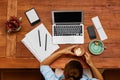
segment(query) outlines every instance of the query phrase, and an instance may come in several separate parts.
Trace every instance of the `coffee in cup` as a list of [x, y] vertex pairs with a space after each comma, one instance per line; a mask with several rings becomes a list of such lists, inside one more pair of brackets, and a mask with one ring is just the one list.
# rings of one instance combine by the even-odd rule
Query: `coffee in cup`
[[74, 54], [77, 56], [82, 56], [85, 52], [84, 48], [79, 46], [80, 47], [75, 47], [73, 50]]

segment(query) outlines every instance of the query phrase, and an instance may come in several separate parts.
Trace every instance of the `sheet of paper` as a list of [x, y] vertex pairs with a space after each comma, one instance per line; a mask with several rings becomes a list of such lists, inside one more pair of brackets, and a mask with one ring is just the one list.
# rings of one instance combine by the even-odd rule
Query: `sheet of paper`
[[[34, 48], [33, 56], [34, 54], [36, 58], [36, 56], [40, 58], [38, 60], [42, 61], [41, 62], [49, 56], [60, 47], [58, 45], [54, 45], [52, 42], [52, 38], [50, 34], [47, 30], [45, 26], [42, 24], [40, 24], [40, 25], [28, 33], [26, 34], [25, 39], [27, 37], [28, 42], [29, 40], [30, 45], [27, 45], [31, 47], [31, 45], [33, 50]], [[45, 51], [45, 37], [47, 33], [47, 46]], [[38, 29], [40, 32], [41, 46], [39, 44]]]
[[92, 21], [94, 24], [100, 37], [100, 38], [102, 41], [107, 39], [108, 38], [103, 28], [98, 16], [95, 17], [94, 18], [93, 16]]
[[22, 43], [28, 48], [28, 51], [29, 49], [31, 53], [34, 54], [34, 55], [40, 63], [41, 59], [41, 56], [39, 55], [38, 54], [34, 49], [29, 41], [27, 37], [26, 37], [22, 39]]

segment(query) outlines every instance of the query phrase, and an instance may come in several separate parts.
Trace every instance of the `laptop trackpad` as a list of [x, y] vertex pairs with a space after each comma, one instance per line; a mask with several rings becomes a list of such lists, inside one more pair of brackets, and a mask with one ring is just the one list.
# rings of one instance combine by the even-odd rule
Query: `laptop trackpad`
[[71, 36], [56, 36], [54, 37], [53, 38], [53, 43], [56, 44], [74, 44], [81, 43], [81, 39], [83, 44], [83, 37], [81, 37], [73, 36], [75, 37]]
[[74, 38], [72, 37], [70, 37], [66, 36], [68, 37], [63, 37], [62, 40], [62, 42], [67, 43], [73, 43], [74, 42]]

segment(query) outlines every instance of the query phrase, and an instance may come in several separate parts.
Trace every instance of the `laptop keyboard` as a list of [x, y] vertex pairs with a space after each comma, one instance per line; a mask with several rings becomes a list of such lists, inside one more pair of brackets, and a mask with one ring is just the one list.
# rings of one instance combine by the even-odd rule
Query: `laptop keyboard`
[[82, 34], [82, 26], [80, 25], [57, 25], [55, 26], [54, 27], [54, 36], [81, 36]]

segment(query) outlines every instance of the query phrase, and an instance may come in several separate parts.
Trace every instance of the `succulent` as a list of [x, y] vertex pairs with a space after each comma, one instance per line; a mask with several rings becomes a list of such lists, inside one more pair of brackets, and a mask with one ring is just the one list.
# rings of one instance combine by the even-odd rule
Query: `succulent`
[[13, 32], [19, 31], [21, 27], [21, 19], [23, 18], [18, 18], [20, 19], [16, 18], [18, 17], [12, 16], [10, 18], [6, 23], [7, 31], [8, 33]]

